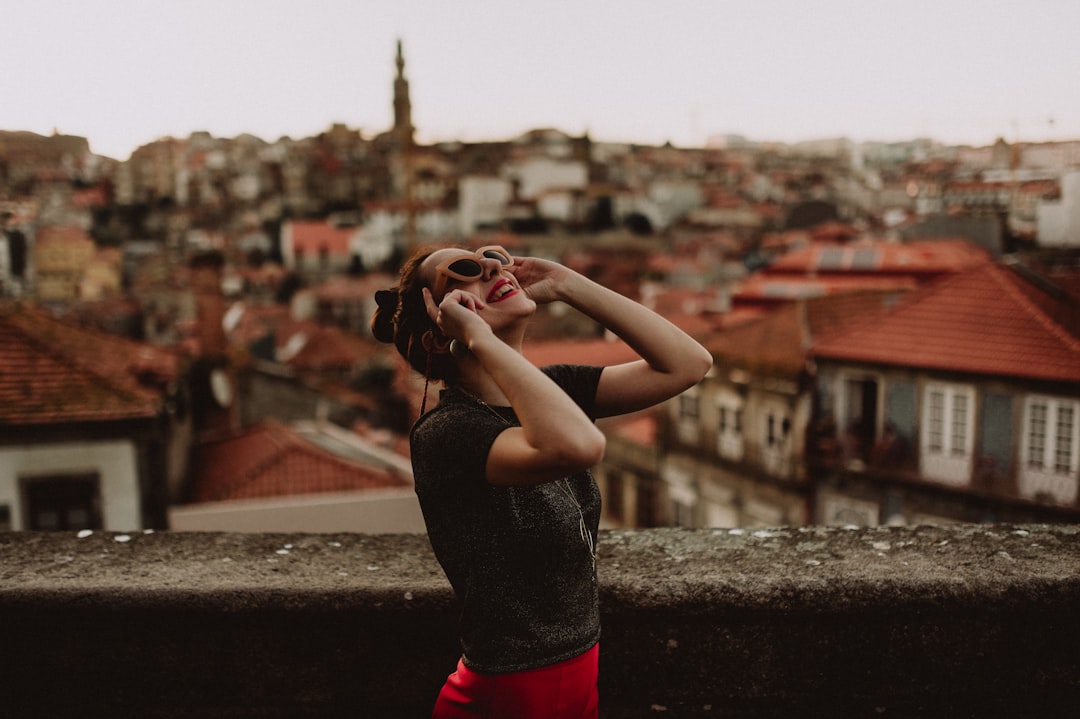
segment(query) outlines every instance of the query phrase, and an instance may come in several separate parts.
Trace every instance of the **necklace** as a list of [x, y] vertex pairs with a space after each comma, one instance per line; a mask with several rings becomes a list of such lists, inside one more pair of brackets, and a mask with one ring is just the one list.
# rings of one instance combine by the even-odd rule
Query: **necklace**
[[[554, 482], [555, 486], [571, 501], [579, 516], [579, 531], [581, 540], [588, 550], [595, 570], [596, 556], [595, 541], [585, 522], [583, 509], [574, 492], [568, 478], [564, 477]], [[514, 426], [509, 420], [476, 395], [461, 387], [457, 387], [459, 391], [467, 397], [509, 426]]]

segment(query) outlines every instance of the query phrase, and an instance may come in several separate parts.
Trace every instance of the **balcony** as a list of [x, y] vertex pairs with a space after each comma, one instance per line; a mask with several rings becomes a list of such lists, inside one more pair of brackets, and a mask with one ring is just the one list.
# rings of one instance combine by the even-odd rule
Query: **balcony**
[[[608, 719], [648, 717], [863, 717], [1058, 716], [1080, 702], [1080, 525], [963, 525], [951, 527], [604, 531], [599, 548], [603, 631], [601, 661], [602, 716]], [[434, 696], [457, 657], [452, 596], [423, 535], [155, 533], [15, 533], [0, 534], [0, 611], [4, 716], [19, 717], [103, 716], [178, 719], [427, 718]]]

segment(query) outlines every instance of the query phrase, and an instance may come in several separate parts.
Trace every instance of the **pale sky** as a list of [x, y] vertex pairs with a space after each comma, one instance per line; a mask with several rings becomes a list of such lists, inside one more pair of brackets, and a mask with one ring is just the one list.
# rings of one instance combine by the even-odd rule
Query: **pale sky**
[[838, 137], [890, 141], [929, 137], [948, 143], [990, 144], [998, 137], [1014, 140], [1080, 139], [1080, 3], [1075, 0], [904, 0], [535, 0], [8, 0], [0, 21], [0, 129], [85, 136], [94, 152], [125, 160], [134, 148], [164, 136], [185, 137], [200, 129], [222, 138], [248, 132], [269, 141], [312, 136], [339, 122], [372, 136], [391, 126], [395, 44], [402, 39], [418, 141], [510, 139], [533, 128], [551, 127], [603, 141], [702, 146], [710, 136], [732, 133], [761, 141], [794, 141]]

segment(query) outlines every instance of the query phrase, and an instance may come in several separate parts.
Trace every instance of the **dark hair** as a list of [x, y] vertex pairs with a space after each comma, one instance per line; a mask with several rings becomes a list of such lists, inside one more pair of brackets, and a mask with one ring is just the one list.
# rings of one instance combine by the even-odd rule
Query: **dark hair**
[[421, 265], [438, 247], [428, 247], [420, 249], [404, 263], [399, 274], [398, 285], [389, 289], [377, 291], [375, 296], [377, 307], [372, 317], [370, 325], [373, 336], [379, 341], [394, 344], [400, 354], [418, 372], [431, 380], [447, 380], [457, 376], [457, 364], [448, 352], [449, 342], [428, 314], [424, 301], [422, 290], [425, 285], [419, 271]]

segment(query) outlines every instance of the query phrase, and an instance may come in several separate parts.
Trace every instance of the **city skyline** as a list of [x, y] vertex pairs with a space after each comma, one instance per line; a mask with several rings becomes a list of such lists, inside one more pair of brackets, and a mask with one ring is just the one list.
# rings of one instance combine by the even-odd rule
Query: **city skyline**
[[327, 0], [138, 2], [117, 0], [91, 5], [45, 0], [9, 8], [0, 59], [8, 70], [0, 79], [5, 105], [0, 114], [0, 129], [86, 136], [93, 152], [124, 160], [135, 148], [165, 136], [186, 137], [199, 130], [224, 138], [249, 133], [269, 141], [312, 136], [339, 122], [372, 135], [391, 127], [395, 43], [402, 41], [418, 142], [508, 140], [533, 128], [550, 127], [604, 141], [701, 146], [717, 135], [736, 134], [760, 141], [792, 142], [842, 136], [858, 141], [898, 141], [926, 137], [950, 144], [988, 145], [1001, 136], [1013, 142], [1080, 139], [1080, 97], [1070, 91], [1080, 69], [1080, 48], [1068, 36], [1080, 19], [1080, 5], [1062, 0], [1033, 0], [1020, 15], [1010, 4], [952, 0], [946, 3], [910, 2], [899, 12], [884, 13], [873, 4], [834, 0], [811, 4], [769, 0], [748, 7], [696, 0], [663, 5], [632, 0], [617, 7], [549, 0], [522, 5], [480, 0], [444, 3]]

